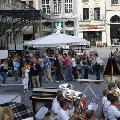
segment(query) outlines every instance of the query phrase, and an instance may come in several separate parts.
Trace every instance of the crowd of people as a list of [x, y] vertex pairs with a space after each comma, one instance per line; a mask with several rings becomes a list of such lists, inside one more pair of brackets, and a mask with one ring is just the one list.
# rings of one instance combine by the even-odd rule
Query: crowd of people
[[[96, 111], [94, 108], [94, 107], [89, 108], [87, 105], [87, 103], [86, 98], [85, 100], [83, 96], [80, 100], [79, 98], [79, 100], [71, 98], [72, 99], [67, 99], [63, 94], [64, 89], [63, 91], [62, 89], [57, 91], [56, 96], [53, 100], [51, 104], [49, 102], [49, 105], [47, 104], [44, 105], [44, 107], [40, 107], [34, 117], [31, 111], [29, 115], [27, 115], [31, 117], [32, 116], [39, 120], [39, 119], [46, 120], [96, 120], [96, 116], [95, 115]], [[120, 83], [118, 80], [117, 82], [108, 84], [108, 88], [103, 91], [103, 97], [101, 103], [102, 101], [102, 111], [101, 118], [98, 119], [101, 120], [120, 120]], [[14, 116], [14, 112], [12, 112], [12, 107], [11, 109], [7, 107], [2, 107], [0, 109], [2, 112], [3, 113], [0, 113], [3, 117], [4, 119], [2, 120], [12, 120]], [[18, 115], [18, 116], [16, 115], [17, 118], [21, 117], [21, 118], [26, 116]], [[3, 112], [2, 110], [4, 109], [4, 111]], [[16, 103], [11, 103], [14, 104]], [[6, 110], [7, 108], [7, 111], [5, 111]], [[5, 116], [2, 115], [4, 114]], [[26, 114], [28, 114], [27, 112]], [[31, 119], [33, 119], [32, 117]]]
[[[48, 82], [59, 81], [57, 82], [63, 81], [67, 81], [65, 82], [71, 81], [75, 81], [79, 79], [88, 79], [89, 77], [89, 73], [94, 73], [96, 76], [95, 80], [100, 80], [100, 73], [103, 69], [103, 65], [104, 65], [103, 61], [99, 58], [97, 53], [93, 55], [87, 54], [84, 52], [83, 54], [79, 55], [75, 54], [75, 52], [73, 51], [69, 51], [68, 53], [64, 53], [64, 54], [59, 50], [57, 49], [55, 53], [54, 51], [54, 54], [47, 51], [46, 52], [42, 54], [36, 53], [32, 54], [31, 52], [25, 53], [27, 54], [9, 54], [9, 57], [5, 60], [1, 60], [0, 67], [0, 74], [2, 77], [2, 86], [6, 86], [7, 75], [8, 77], [9, 75], [9, 69], [13, 70], [12, 71], [12, 78], [14, 75], [14, 82], [17, 83], [22, 81], [26, 90], [28, 90], [28, 83], [31, 83], [32, 87], [40, 87], [42, 81], [44, 82]], [[53, 74], [51, 73], [54, 73], [55, 78], [54, 80], [52, 76]]]
[[[2, 86], [5, 87], [7, 81], [7, 77], [10, 76], [9, 72], [9, 68], [11, 68], [12, 72], [12, 77], [14, 77], [14, 82], [17, 83], [22, 82], [24, 86], [24, 92], [28, 92], [30, 86], [33, 88], [38, 88], [40, 87], [42, 82], [51, 82], [56, 81], [63, 82], [76, 81], [79, 79], [89, 79], [89, 74], [94, 74], [96, 80], [100, 80], [100, 76], [101, 72], [103, 72], [104, 68], [104, 64], [102, 60], [98, 55], [97, 53], [93, 54], [89, 54], [84, 51], [82, 54], [78, 55], [72, 50], [73, 51], [68, 51], [68, 53], [64, 53], [57, 49], [56, 51], [51, 53], [51, 52], [47, 50], [47, 51], [42, 54], [38, 53], [33, 53], [29, 52], [20, 54], [14, 53], [16, 54], [10, 53], [8, 58], [6, 59], [1, 60], [0, 65], [0, 74], [2, 78]], [[95, 111], [90, 109], [91, 110], [87, 109], [90, 107], [87, 107], [87, 103], [81, 99], [80, 102], [82, 106], [82, 113], [79, 111], [81, 111], [79, 105], [74, 102], [63, 97], [63, 94], [61, 90], [57, 92], [56, 97], [53, 101], [52, 103], [52, 107], [51, 108], [47, 107], [39, 110], [45, 110], [45, 119], [48, 120], [48, 117], [46, 117], [46, 113], [49, 113], [49, 116], [52, 115], [52, 117], [57, 117], [57, 120], [75, 120], [79, 119], [84, 120], [96, 120], [95, 115]], [[120, 118], [120, 110], [119, 112], [120, 106], [119, 99], [120, 93], [120, 81], [113, 83], [108, 84], [108, 89], [107, 89], [103, 91], [102, 106], [102, 111], [101, 120], [119, 120]], [[52, 76], [54, 74], [55, 78]], [[39, 113], [43, 113], [43, 111], [41, 112]], [[36, 117], [38, 117], [37, 115], [36, 113]]]

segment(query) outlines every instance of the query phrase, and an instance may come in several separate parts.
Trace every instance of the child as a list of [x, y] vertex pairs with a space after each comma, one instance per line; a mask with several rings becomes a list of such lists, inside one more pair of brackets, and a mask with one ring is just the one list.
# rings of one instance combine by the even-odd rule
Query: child
[[24, 75], [24, 79], [23, 77], [22, 82], [24, 86], [24, 92], [29, 92], [28, 89], [29, 77], [30, 66], [29, 65], [25, 65], [23, 69]]

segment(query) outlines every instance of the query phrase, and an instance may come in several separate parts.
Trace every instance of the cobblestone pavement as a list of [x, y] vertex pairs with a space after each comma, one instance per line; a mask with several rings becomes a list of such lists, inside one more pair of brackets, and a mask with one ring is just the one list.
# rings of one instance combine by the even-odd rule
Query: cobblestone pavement
[[[16, 85], [14, 84], [13, 86], [13, 78], [8, 78], [7, 83], [8, 85], [5, 87], [4, 88], [0, 86], [0, 94], [8, 93], [13, 92], [21, 92], [24, 98], [24, 99], [23, 103], [31, 107], [32, 107], [31, 100], [30, 102], [29, 97], [31, 94], [31, 90], [29, 93], [25, 93], [24, 95], [23, 91], [23, 87], [19, 87]], [[97, 118], [99, 118], [101, 111], [100, 113], [101, 109], [101, 102], [102, 94], [103, 90], [107, 87], [107, 83], [106, 80], [104, 80], [102, 76], [101, 74], [101, 79], [105, 81], [101, 82], [100, 84], [94, 84], [96, 83], [91, 84], [91, 87], [97, 96], [98, 97], [99, 97], [98, 103], [99, 105], [96, 115]], [[110, 53], [110, 48], [108, 47], [106, 48], [89, 48], [92, 49], [97, 50], [99, 55], [103, 60], [105, 64], [106, 65], [109, 53]], [[87, 87], [85, 83], [81, 84], [77, 82], [73, 81], [74, 82], [69, 82], [74, 85], [74, 89], [79, 91], [84, 92], [86, 88]], [[57, 87], [61, 84], [60, 82], [46, 83], [43, 82], [42, 85], [42, 87]], [[88, 102], [88, 103], [94, 99], [94, 96], [90, 90], [87, 90], [85, 94], [86, 94]], [[91, 79], [95, 80], [95, 75], [89, 75], [89, 79]], [[1, 80], [0, 83], [1, 85]]]

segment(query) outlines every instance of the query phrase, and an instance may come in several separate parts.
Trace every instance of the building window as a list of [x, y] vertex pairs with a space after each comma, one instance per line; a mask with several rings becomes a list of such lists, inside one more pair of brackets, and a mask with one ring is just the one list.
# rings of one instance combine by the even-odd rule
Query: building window
[[22, 1], [20, 2], [24, 5], [26, 5], [26, 1]]
[[111, 0], [111, 3], [114, 4], [118, 4], [119, 2], [118, 1], [120, 0]]
[[72, 0], [65, 0], [65, 13], [72, 13]]
[[49, 14], [50, 14], [50, 0], [42, 0], [42, 9], [44, 13]]
[[65, 34], [74, 36], [74, 31], [71, 31], [67, 30], [66, 29]]
[[100, 8], [94, 8], [94, 20], [100, 20]]
[[83, 20], [88, 20], [89, 18], [89, 8], [83, 8]]
[[120, 17], [116, 15], [114, 16], [112, 16], [110, 20], [111, 23], [120, 23]]
[[61, 0], [53, 0], [54, 8], [54, 14], [60, 14], [61, 12]]
[[94, 2], [101, 2], [98, 0], [94, 0]]
[[29, 1], [29, 4], [32, 8], [33, 6], [33, 1]]
[[65, 22], [65, 26], [68, 27], [74, 27], [74, 21], [71, 21], [69, 20]]
[[52, 28], [52, 23], [50, 22], [43, 22], [42, 25], [42, 29], [45, 29]]
[[26, 1], [21, 1], [21, 2], [23, 9], [25, 8], [27, 4]]
[[89, 2], [89, 0], [82, 0], [82, 2]]
[[23, 34], [23, 38], [24, 42], [25, 40], [29, 41], [27, 40], [32, 40], [33, 38], [33, 34]]

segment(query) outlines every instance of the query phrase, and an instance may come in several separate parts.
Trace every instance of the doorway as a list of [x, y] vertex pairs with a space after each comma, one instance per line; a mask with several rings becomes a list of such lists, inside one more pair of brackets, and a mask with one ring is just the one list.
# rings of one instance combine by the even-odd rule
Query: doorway
[[110, 32], [111, 44], [118, 45], [120, 45], [120, 17], [116, 15], [112, 17], [111, 16], [110, 23]]
[[86, 31], [84, 32], [83, 33], [83, 38], [89, 41], [90, 41], [90, 46], [96, 46], [96, 41], [102, 41], [102, 32], [100, 31]]
[[90, 45], [92, 46], [96, 46], [96, 39], [92, 33], [89, 37]]

